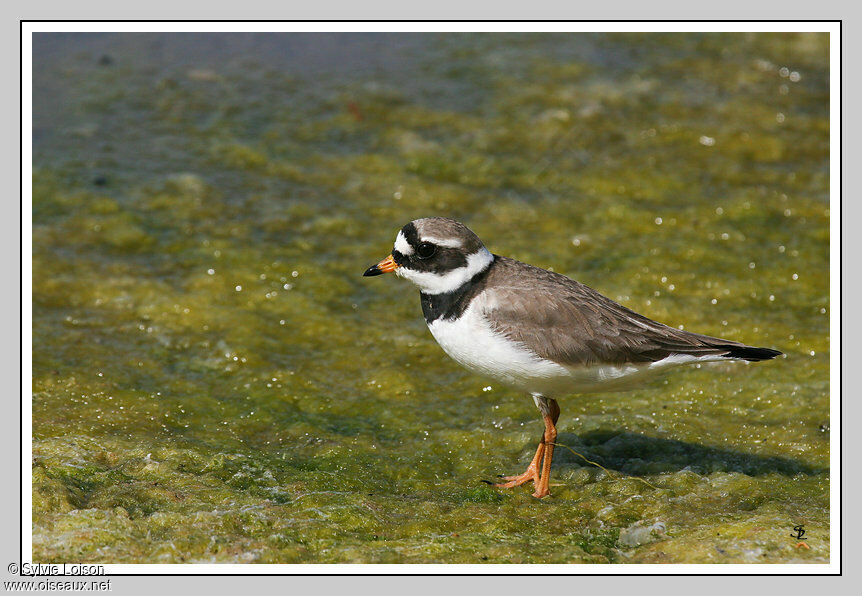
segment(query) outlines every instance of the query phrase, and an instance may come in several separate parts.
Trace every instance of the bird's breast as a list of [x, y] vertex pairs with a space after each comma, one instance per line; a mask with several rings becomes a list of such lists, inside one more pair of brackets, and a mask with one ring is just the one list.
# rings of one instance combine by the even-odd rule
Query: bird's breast
[[428, 326], [435, 339], [447, 355], [469, 370], [487, 376], [529, 392], [539, 391], [537, 381], [568, 375], [565, 368], [554, 362], [539, 357], [531, 351], [494, 330], [479, 307], [481, 301], [474, 301], [456, 318], [439, 318], [427, 322]]

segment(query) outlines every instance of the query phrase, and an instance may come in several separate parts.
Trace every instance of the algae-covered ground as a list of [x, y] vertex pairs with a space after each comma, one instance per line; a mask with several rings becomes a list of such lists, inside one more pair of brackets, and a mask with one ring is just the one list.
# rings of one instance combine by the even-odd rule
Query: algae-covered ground
[[[38, 34], [34, 36], [32, 522], [34, 561], [329, 563], [776, 563], [829, 561], [829, 335], [828, 36], [820, 34], [488, 34], [296, 35]], [[461, 369], [443, 354], [425, 327], [415, 288], [393, 277], [362, 278], [363, 270], [387, 254], [400, 226], [428, 214], [454, 217], [470, 225], [493, 251], [567, 274], [658, 321], [786, 352], [777, 361], [686, 368], [633, 392], [563, 398], [558, 440], [600, 467], [561, 447], [554, 460], [552, 498], [534, 500], [529, 487], [495, 490], [480, 481], [524, 470], [543, 426], [531, 398]], [[805, 545], [790, 535], [801, 524]]]

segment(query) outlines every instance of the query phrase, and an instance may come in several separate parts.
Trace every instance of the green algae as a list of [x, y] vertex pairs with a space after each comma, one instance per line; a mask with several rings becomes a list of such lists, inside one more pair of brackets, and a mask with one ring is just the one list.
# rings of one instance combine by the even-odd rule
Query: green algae
[[[308, 562], [430, 563], [825, 562], [829, 560], [828, 37], [820, 34], [515, 35], [400, 36], [374, 54], [360, 37], [354, 70], [330, 64], [313, 73], [277, 54], [266, 61], [223, 51], [164, 62], [142, 48], [155, 41], [183, 46], [179, 36], [35, 37], [33, 232], [33, 558], [38, 561], [303, 563]], [[460, 369], [441, 352], [423, 325], [415, 289], [392, 278], [362, 279], [362, 270], [389, 252], [396, 230], [410, 219], [433, 214], [461, 218], [495, 251], [570, 275], [647, 316], [689, 329], [782, 350], [788, 357], [761, 364], [725, 364], [686, 369], [637, 392], [564, 398], [558, 440], [609, 471], [594, 467], [566, 449], [556, 449], [550, 499], [535, 501], [526, 487], [502, 492], [480, 482], [526, 466], [542, 428], [531, 399]], [[804, 523], [810, 549], [797, 548], [789, 532]], [[262, 49], [280, 36], [259, 36]]]

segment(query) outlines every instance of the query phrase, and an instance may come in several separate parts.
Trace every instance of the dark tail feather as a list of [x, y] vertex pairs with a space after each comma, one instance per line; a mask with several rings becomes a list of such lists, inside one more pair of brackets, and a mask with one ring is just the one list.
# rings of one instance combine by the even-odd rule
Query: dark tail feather
[[759, 361], [772, 359], [782, 354], [782, 352], [772, 349], [747, 346], [729, 345], [717, 345], [718, 348], [725, 348], [729, 351], [722, 356], [729, 358], [738, 358], [750, 361]]

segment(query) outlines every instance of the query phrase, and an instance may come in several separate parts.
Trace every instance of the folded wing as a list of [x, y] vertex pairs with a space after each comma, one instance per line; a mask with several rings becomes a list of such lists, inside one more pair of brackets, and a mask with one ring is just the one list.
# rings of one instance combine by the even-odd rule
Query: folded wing
[[[498, 256], [494, 269], [494, 284], [487, 286], [486, 312], [489, 323], [499, 332], [531, 349], [539, 356], [567, 365], [583, 365], [657, 362], [673, 355], [711, 356], [743, 359], [753, 361], [775, 358], [780, 352], [766, 348], [756, 348], [738, 342], [682, 331], [654, 321], [611, 300], [585, 285], [564, 276]], [[529, 268], [530, 276], [518, 275], [518, 269]]]

